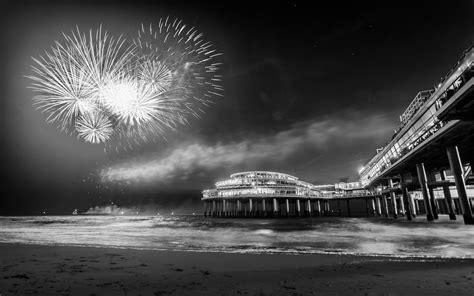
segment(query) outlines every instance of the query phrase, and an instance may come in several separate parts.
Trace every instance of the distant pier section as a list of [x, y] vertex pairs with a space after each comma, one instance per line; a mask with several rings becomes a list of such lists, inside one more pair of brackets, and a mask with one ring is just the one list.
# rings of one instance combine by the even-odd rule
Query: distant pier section
[[329, 200], [350, 199], [377, 195], [361, 187], [360, 182], [348, 183], [339, 183], [332, 185], [315, 185], [299, 180], [297, 177], [282, 173], [265, 171], [250, 171], [232, 174], [229, 179], [215, 183], [216, 188], [203, 191], [204, 212], [206, 216], [223, 217], [270, 217], [319, 215], [328, 214], [331, 210]]

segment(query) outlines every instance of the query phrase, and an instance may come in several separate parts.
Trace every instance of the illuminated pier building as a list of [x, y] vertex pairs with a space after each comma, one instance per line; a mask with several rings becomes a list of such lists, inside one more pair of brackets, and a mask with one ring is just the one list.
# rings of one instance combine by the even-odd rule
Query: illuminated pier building
[[422, 213], [430, 222], [438, 219], [438, 214], [447, 214], [452, 220], [456, 219], [456, 214], [462, 215], [465, 224], [474, 224], [473, 210], [474, 178], [471, 171], [474, 164], [474, 47], [463, 52], [455, 65], [434, 89], [419, 92], [400, 117], [400, 124], [393, 135], [387, 135], [388, 141], [359, 172], [360, 177], [359, 182], [324, 185], [315, 185], [301, 181], [295, 177], [280, 173], [260, 171], [233, 174], [230, 179], [216, 183], [216, 188], [203, 191], [203, 201], [205, 205], [205, 214], [213, 216], [231, 216], [306, 215], [334, 213], [351, 215], [350, 201], [364, 201], [367, 215], [404, 216], [409, 220]]
[[290, 211], [290, 201], [295, 203], [295, 211], [301, 214], [302, 206], [306, 212], [310, 212], [315, 205], [310, 202], [320, 195], [320, 191], [316, 190], [315, 186], [309, 183], [301, 181], [296, 177], [289, 175], [275, 172], [261, 171], [253, 171], [232, 174], [229, 179], [216, 183], [216, 189], [204, 190], [202, 199], [205, 203], [205, 211], [206, 215], [219, 216], [256, 216], [281, 215], [282, 206], [288, 215]]
[[259, 171], [252, 171], [232, 174], [229, 179], [215, 183], [216, 188], [202, 191], [205, 208], [205, 215], [226, 217], [241, 216], [297, 216], [327, 213], [330, 211], [329, 200], [335, 200], [339, 198], [347, 199], [354, 196], [359, 197], [360, 193], [371, 195], [371, 193], [361, 187], [359, 182], [349, 183], [339, 183], [332, 185], [314, 185], [300, 180], [294, 176], [277, 172]]

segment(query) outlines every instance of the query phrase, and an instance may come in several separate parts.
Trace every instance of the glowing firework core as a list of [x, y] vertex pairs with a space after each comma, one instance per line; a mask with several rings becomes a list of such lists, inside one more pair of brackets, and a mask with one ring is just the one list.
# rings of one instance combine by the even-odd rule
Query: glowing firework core
[[151, 122], [154, 118], [155, 111], [158, 107], [159, 101], [155, 98], [159, 93], [154, 92], [151, 85], [136, 81], [137, 80], [127, 80], [116, 83], [111, 83], [100, 90], [100, 101], [113, 113], [118, 115], [119, 119], [131, 125], [138, 124], [145, 122]]

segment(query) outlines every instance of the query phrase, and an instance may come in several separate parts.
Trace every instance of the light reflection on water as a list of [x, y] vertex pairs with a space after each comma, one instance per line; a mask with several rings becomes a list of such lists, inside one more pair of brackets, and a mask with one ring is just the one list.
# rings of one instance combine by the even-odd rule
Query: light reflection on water
[[194, 216], [38, 216], [34, 217], [0, 217], [0, 242], [18, 243], [75, 245], [145, 249], [263, 253], [333, 253], [371, 255], [441, 257], [474, 258], [474, 227], [463, 224], [462, 220], [450, 221], [445, 217], [434, 223], [429, 223], [420, 218], [416, 221], [408, 222], [402, 220], [328, 217], [320, 218], [284, 219], [217, 219]]

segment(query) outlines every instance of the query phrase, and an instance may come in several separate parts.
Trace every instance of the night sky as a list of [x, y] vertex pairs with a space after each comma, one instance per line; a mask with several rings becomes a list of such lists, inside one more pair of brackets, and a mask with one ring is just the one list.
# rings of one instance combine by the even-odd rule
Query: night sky
[[[184, 212], [201, 211], [199, 192], [232, 173], [245, 170], [271, 170], [295, 175], [303, 180], [320, 184], [335, 182], [347, 176], [351, 181], [357, 180], [357, 172], [375, 153], [375, 149], [389, 141], [399, 122], [399, 117], [418, 91], [433, 88], [455, 63], [462, 51], [474, 42], [474, 1], [410, 3], [398, 2], [345, 5], [333, 0], [334, 6], [316, 6], [307, 1], [290, 1], [265, 5], [242, 1], [214, 3], [167, 1], [140, 2], [84, 1], [7, 1], [2, 4], [1, 95], [1, 146], [3, 183], [0, 205], [0, 214], [69, 214], [75, 207], [83, 211], [91, 207], [110, 204], [129, 207], [178, 209]], [[55, 40], [62, 41], [61, 32], [69, 32], [77, 26], [84, 31], [102, 26], [113, 34], [133, 38], [142, 23], [148, 24], [168, 15], [182, 19], [186, 24], [196, 26], [222, 53], [225, 96], [207, 109], [200, 120], [192, 119], [189, 124], [166, 134], [166, 138], [128, 151], [104, 153], [103, 146], [84, 143], [46, 123], [45, 117], [32, 106], [33, 92], [27, 88], [29, 81], [25, 76], [31, 74], [31, 59], [49, 50]]]

